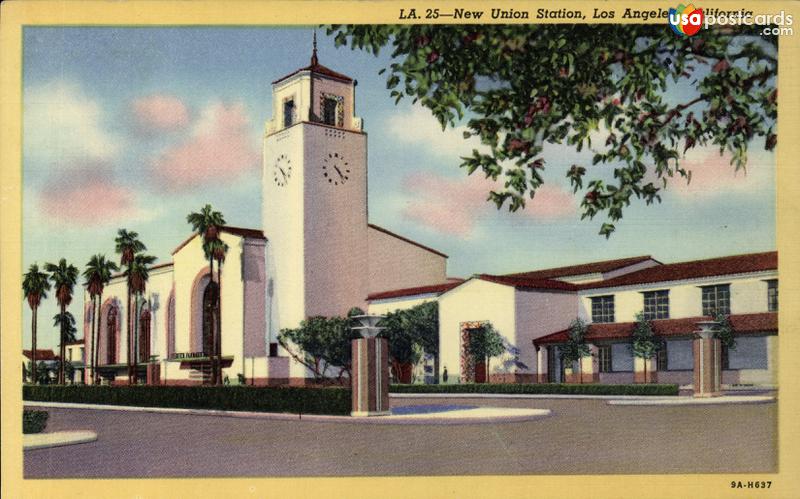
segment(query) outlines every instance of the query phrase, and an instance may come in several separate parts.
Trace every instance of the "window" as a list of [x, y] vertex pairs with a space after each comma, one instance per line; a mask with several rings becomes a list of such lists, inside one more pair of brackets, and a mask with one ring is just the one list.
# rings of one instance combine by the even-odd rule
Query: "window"
[[719, 313], [726, 315], [730, 314], [730, 284], [719, 285], [702, 287], [702, 315], [709, 316], [713, 316]]
[[614, 322], [614, 295], [607, 295], [609, 296], [592, 297], [592, 322], [599, 323], [603, 323]]
[[669, 290], [660, 290], [658, 291], [647, 292], [643, 293], [644, 297], [644, 317], [646, 320], [661, 319], [669, 319]]
[[284, 115], [284, 127], [289, 127], [293, 124], [295, 108], [293, 100], [288, 100], [284, 102], [283, 117]]
[[323, 101], [323, 122], [326, 124], [335, 126], [337, 123], [337, 114], [338, 100], [334, 98], [326, 97]]
[[656, 353], [656, 371], [668, 371], [668, 361], [667, 344], [665, 341]]
[[768, 311], [773, 312], [778, 311], [778, 280], [767, 280], [768, 288], [767, 296], [768, 300]]
[[611, 348], [610, 344], [605, 346], [598, 346], [598, 356], [599, 372], [605, 373], [612, 372], [612, 359]]

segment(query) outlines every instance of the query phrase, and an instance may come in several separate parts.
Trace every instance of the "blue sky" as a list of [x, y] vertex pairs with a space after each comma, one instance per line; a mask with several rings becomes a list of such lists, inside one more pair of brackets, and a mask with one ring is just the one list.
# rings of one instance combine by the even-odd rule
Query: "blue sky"
[[[224, 213], [230, 225], [261, 227], [260, 161], [261, 135], [271, 113], [270, 82], [308, 63], [312, 28], [229, 27], [221, 28], [131, 28], [29, 27], [24, 30], [23, 266], [65, 258], [82, 268], [92, 253], [103, 253], [115, 259], [113, 241], [117, 228], [136, 230], [160, 263], [169, 261], [171, 251], [190, 233], [184, 217], [209, 202]], [[524, 213], [499, 212], [484, 201], [489, 185], [477, 176], [467, 177], [459, 168], [459, 156], [468, 154], [476, 144], [464, 142], [460, 129], [443, 132], [427, 111], [406, 101], [395, 106], [378, 71], [389, 63], [388, 56], [334, 48], [332, 41], [319, 31], [319, 62], [358, 80], [356, 113], [364, 119], [369, 138], [370, 221], [449, 254], [449, 274], [464, 277], [476, 272], [502, 273], [650, 253], [663, 262], [775, 249], [775, 159], [759, 142], [752, 145], [747, 174], [734, 174], [726, 159], [711, 150], [695, 150], [683, 164], [694, 169], [692, 186], [671, 185], [660, 205], [631, 204], [609, 241], [597, 235], [601, 220], [581, 221], [577, 202], [563, 179], [567, 168], [592, 156], [556, 146], [547, 150], [547, 186]], [[47, 326], [57, 309], [52, 298], [40, 309], [40, 347], [55, 347], [58, 333]], [[70, 310], [79, 317], [83, 299], [79, 295]], [[25, 305], [25, 325], [31, 317]]]

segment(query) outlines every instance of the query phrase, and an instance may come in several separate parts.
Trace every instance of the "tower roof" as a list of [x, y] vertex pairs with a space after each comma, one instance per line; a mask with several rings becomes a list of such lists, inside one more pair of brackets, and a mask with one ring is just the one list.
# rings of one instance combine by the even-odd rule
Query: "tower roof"
[[314, 32], [312, 54], [309, 65], [298, 69], [272, 82], [273, 85], [281, 82], [301, 72], [308, 71], [320, 75], [348, 83], [352, 82], [353, 79], [345, 75], [320, 64], [317, 55], [316, 32]]

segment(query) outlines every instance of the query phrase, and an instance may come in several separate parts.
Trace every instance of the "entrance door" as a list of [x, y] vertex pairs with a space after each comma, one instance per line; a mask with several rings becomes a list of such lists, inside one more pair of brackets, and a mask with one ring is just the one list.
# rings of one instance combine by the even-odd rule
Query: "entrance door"
[[475, 383], [487, 383], [487, 379], [486, 364], [484, 359], [475, 359]]

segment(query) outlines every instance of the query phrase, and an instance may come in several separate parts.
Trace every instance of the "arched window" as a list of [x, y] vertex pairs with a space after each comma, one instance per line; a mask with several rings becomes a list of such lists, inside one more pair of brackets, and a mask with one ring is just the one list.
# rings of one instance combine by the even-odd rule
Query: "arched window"
[[116, 307], [111, 307], [108, 312], [107, 319], [107, 325], [106, 332], [107, 330], [106, 353], [106, 364], [116, 364], [117, 336], [117, 311]]
[[150, 358], [150, 352], [151, 320], [151, 313], [146, 307], [140, 314], [140, 320], [139, 325], [140, 329], [139, 336], [139, 362], [148, 362]]
[[203, 308], [202, 331], [202, 350], [205, 355], [210, 355], [213, 351], [213, 342], [214, 332], [213, 328], [215, 323], [216, 317], [214, 306], [214, 302], [217, 297], [217, 284], [210, 282], [206, 287], [203, 296]]

